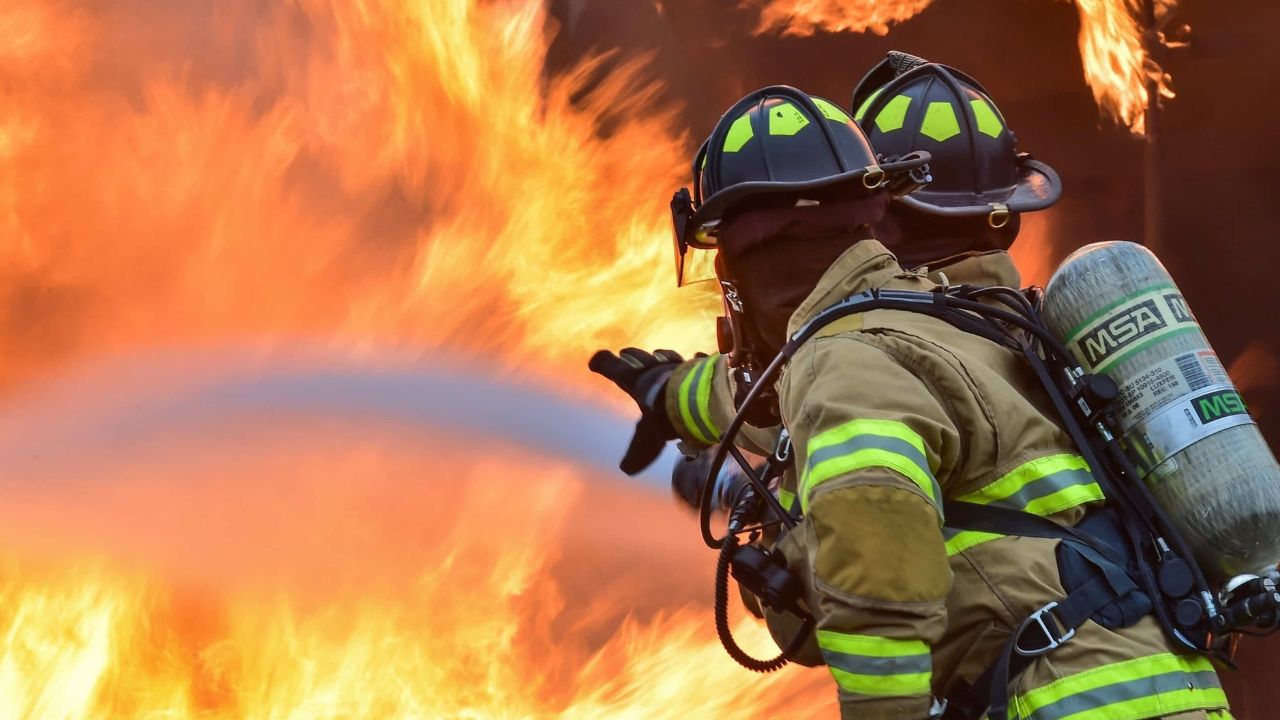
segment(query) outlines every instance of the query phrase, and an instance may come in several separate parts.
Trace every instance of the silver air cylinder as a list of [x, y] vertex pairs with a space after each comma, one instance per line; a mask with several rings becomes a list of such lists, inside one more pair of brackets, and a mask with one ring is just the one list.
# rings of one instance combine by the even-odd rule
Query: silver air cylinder
[[1049, 281], [1044, 297], [1043, 318], [1087, 371], [1107, 375], [1121, 388], [1116, 408], [1125, 447], [1154, 496], [1184, 534], [1207, 575], [1220, 582], [1236, 574], [1258, 572], [1280, 561], [1280, 467], [1173, 280], [1157, 258], [1146, 248], [1126, 241], [1089, 244], [1067, 258]]

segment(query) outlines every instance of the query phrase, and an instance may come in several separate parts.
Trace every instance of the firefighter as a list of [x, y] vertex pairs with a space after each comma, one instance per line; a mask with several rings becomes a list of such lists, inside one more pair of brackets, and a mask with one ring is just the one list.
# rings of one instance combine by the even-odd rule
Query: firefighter
[[[925, 189], [898, 199], [875, 228], [876, 238], [893, 251], [902, 267], [942, 270], [951, 281], [988, 285], [1012, 285], [1018, 281], [1011, 262], [1005, 253], [1019, 233], [1021, 213], [1046, 209], [1059, 199], [1062, 185], [1054, 169], [1017, 150], [1015, 136], [985, 89], [975, 80], [955, 69], [894, 50], [862, 79], [854, 90], [851, 107], [856, 120], [878, 154], [897, 155], [919, 150], [930, 151], [933, 180]], [[988, 259], [952, 269], [963, 274], [976, 264], [989, 275], [960, 280], [945, 271], [947, 265], [989, 254]]]
[[[936, 717], [939, 697], [960, 697], [1010, 646], [1030, 618], [1047, 621], [1047, 603], [1066, 594], [1058, 541], [949, 529], [942, 510], [946, 498], [1013, 509], [1072, 525], [1102, 513], [1103, 494], [1019, 356], [1005, 348], [928, 316], [893, 310], [877, 310], [837, 320], [799, 348], [776, 387], [776, 407], [751, 419], [761, 429], [780, 421], [790, 435], [796, 467], [782, 479], [779, 498], [803, 519], [775, 545], [806, 586], [805, 603], [817, 622], [813, 649], [836, 683], [842, 717], [873, 720]], [[1017, 273], [1002, 250], [1016, 232], [1017, 213], [1050, 205], [1059, 191], [1051, 170], [1014, 152], [1012, 133], [980, 85], [950, 69], [922, 63], [904, 73], [890, 72], [875, 97], [854, 109], [881, 134], [920, 135], [906, 142], [939, 157], [935, 196], [919, 193], [912, 199], [943, 212], [930, 212], [903, 198], [890, 204], [891, 175], [918, 170], [919, 157], [874, 155], [854, 120], [830, 103], [783, 87], [765, 88], [744, 98], [723, 116], [694, 163], [695, 193], [687, 209], [674, 202], [680, 243], [717, 247], [717, 269], [733, 325], [733, 364], [719, 354], [685, 362], [671, 352], [598, 352], [590, 366], [633, 396], [642, 414], [624, 469], [635, 471], [652, 461], [668, 437], [703, 448], [718, 441], [734, 410], [731, 400], [756, 357], [766, 361], [799, 327], [835, 302], [869, 288], [933, 291], [939, 284], [923, 270], [906, 270], [872, 232], [898, 230], [893, 249], [911, 258], [921, 214], [980, 221], [1003, 234], [956, 235], [919, 253], [926, 263], [944, 252], [965, 258], [947, 262], [949, 280], [1018, 286]], [[1068, 634], [1044, 628], [1053, 652], [1026, 654], [1031, 663], [1010, 683], [1009, 716], [1038, 720], [1065, 718], [1229, 718], [1226, 700], [1209, 660], [1176, 652], [1138, 595], [1128, 595]], [[949, 142], [967, 146], [971, 163], [1004, 164], [1005, 173], [971, 173], [970, 202], [941, 176], [950, 163]], [[1014, 176], [1014, 181], [998, 188], [980, 187], [979, 179]], [[770, 629], [781, 639], [785, 617], [769, 614]]]

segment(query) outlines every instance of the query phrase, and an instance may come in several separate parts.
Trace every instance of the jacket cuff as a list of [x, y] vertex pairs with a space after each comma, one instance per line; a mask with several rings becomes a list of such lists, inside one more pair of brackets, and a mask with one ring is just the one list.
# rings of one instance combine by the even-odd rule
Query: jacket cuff
[[708, 447], [721, 440], [722, 432], [712, 417], [713, 389], [713, 380], [720, 354], [713, 355], [684, 362], [675, 368], [666, 386], [665, 395], [667, 415], [679, 438], [696, 447]]

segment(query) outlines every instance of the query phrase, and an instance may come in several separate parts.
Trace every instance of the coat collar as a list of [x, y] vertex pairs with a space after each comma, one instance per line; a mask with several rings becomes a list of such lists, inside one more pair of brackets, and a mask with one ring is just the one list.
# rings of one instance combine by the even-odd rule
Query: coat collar
[[1020, 275], [1008, 253], [1003, 251], [964, 254], [945, 259], [932, 266], [908, 272], [903, 270], [892, 253], [879, 241], [869, 238], [856, 243], [838, 257], [821, 277], [818, 283], [790, 317], [787, 330], [789, 336], [826, 308], [850, 296], [869, 289], [883, 287], [891, 283], [897, 286], [926, 290], [943, 283], [952, 285], [1003, 286], [1018, 288], [1021, 282]]
[[894, 256], [878, 241], [868, 238], [856, 243], [838, 257], [819, 279], [818, 283], [791, 316], [787, 331], [789, 337], [821, 311], [841, 300], [864, 290], [881, 287], [896, 276], [905, 275]]

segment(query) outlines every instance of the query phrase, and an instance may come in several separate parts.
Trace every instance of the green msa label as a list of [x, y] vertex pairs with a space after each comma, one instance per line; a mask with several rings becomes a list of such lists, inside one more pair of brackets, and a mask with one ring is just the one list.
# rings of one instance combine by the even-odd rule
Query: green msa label
[[1191, 405], [1201, 423], [1206, 424], [1225, 417], [1248, 414], [1248, 410], [1242, 398], [1238, 392], [1232, 389], [1211, 392], [1193, 399]]

